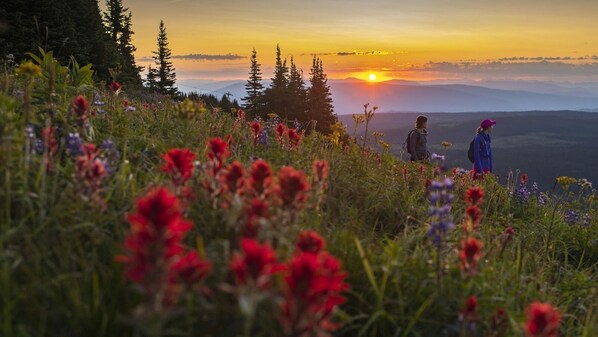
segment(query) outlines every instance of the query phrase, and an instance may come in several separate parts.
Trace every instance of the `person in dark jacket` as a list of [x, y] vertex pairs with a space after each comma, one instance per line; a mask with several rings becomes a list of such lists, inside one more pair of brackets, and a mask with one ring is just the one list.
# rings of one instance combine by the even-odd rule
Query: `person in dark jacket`
[[409, 141], [410, 147], [409, 151], [411, 155], [410, 161], [424, 161], [429, 159], [429, 153], [427, 149], [427, 125], [428, 117], [421, 115], [419, 115], [416, 120], [415, 129], [410, 133], [409, 137], [410, 137]]
[[473, 149], [474, 157], [474, 166], [473, 164], [474, 177], [477, 178], [486, 173], [492, 173], [493, 166], [492, 160], [491, 139], [490, 135], [494, 125], [496, 124], [496, 121], [491, 119], [484, 119], [481, 123], [477, 130], [477, 134], [474, 140], [474, 145]]

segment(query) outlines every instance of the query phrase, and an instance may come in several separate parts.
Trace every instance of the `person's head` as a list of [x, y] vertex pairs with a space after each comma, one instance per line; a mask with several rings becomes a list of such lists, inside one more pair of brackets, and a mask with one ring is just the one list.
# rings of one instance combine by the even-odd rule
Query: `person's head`
[[427, 127], [427, 123], [428, 119], [426, 116], [421, 115], [417, 117], [416, 122], [416, 128], [420, 129], [425, 128]]
[[477, 133], [484, 131], [488, 133], [492, 130], [492, 128], [496, 123], [496, 121], [491, 119], [486, 119], [482, 120], [479, 127], [478, 128]]

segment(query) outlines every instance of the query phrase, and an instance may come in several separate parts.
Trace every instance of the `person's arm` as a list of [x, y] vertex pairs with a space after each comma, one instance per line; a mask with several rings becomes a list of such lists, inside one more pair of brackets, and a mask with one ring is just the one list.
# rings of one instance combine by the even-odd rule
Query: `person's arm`
[[483, 141], [482, 136], [481, 138], [479, 134], [475, 137], [474, 142], [473, 150], [474, 154], [474, 168], [477, 174], [478, 173], [483, 173], [483, 169], [481, 161], [481, 152], [480, 150], [481, 146], [481, 141]]
[[416, 151], [417, 143], [419, 136], [418, 132], [414, 130], [414, 131], [410, 133], [410, 140], [409, 142], [410, 146], [411, 160], [414, 161], [420, 160]]

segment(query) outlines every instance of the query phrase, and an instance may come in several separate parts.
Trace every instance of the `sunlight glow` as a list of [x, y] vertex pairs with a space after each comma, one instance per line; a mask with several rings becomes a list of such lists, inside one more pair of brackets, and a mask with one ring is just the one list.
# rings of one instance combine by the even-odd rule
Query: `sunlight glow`
[[376, 81], [377, 77], [376, 74], [372, 73], [371, 72], [368, 76], [368, 79], [371, 81]]

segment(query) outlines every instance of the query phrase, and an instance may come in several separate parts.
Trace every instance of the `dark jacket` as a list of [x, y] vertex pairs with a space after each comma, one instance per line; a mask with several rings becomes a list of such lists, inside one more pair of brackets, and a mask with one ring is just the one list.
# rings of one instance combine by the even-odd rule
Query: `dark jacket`
[[490, 135], [482, 131], [475, 136], [473, 149], [474, 155], [474, 166], [473, 168], [476, 173], [492, 172], [492, 161], [491, 140]]
[[409, 141], [410, 147], [411, 158], [409, 159], [412, 161], [425, 160], [429, 158], [429, 153], [427, 149], [427, 134], [428, 134], [426, 129], [414, 129], [414, 132], [411, 132]]

